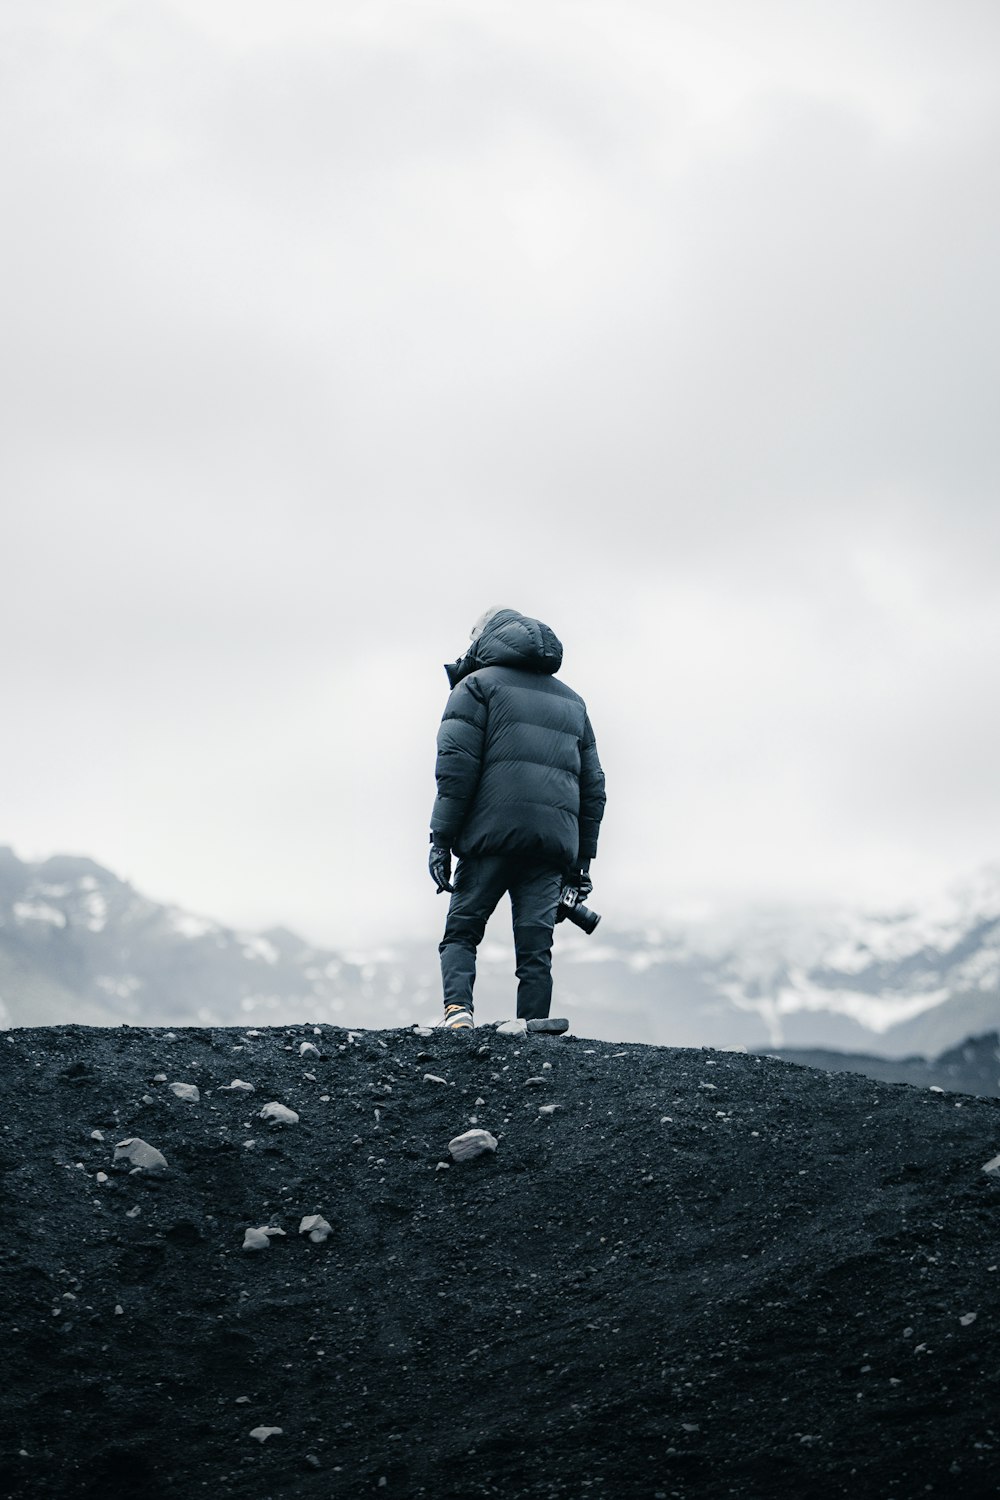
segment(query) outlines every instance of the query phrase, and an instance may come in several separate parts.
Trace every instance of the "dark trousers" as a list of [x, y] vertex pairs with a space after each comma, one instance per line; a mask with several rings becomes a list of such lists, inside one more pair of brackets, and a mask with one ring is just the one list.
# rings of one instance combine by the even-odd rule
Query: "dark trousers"
[[551, 957], [553, 929], [563, 882], [562, 871], [528, 859], [499, 855], [461, 858], [458, 862], [443, 940], [439, 946], [445, 1004], [458, 1003], [472, 1009], [477, 950], [488, 920], [505, 892], [510, 892], [518, 986], [517, 1015], [527, 1019], [548, 1017], [552, 998]]

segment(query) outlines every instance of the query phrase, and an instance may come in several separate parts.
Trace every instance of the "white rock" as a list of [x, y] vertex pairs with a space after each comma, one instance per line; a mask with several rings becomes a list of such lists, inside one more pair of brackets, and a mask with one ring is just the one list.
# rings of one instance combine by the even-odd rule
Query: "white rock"
[[448, 1146], [449, 1153], [455, 1161], [462, 1161], [474, 1158], [488, 1151], [495, 1152], [498, 1144], [497, 1139], [489, 1132], [483, 1129], [471, 1129], [452, 1139]]
[[485, 1105], [485, 1100], [481, 1097], [477, 1097], [475, 1101], [475, 1106], [477, 1107]]
[[532, 1076], [525, 1080], [525, 1087], [534, 1087], [545, 1086], [547, 1081], [544, 1077], [538, 1076]]
[[977, 1313], [971, 1312], [960, 1316], [959, 1319], [960, 1325], [964, 1327], [970, 1326], [977, 1319]]
[[992, 1175], [1000, 1175], [1000, 1153], [984, 1165], [982, 1169], [985, 1172]]
[[246, 1229], [242, 1249], [248, 1251], [259, 1251], [269, 1248], [271, 1237], [285, 1237], [285, 1231], [277, 1227], [264, 1225], [259, 1227], [250, 1227]]
[[176, 1034], [172, 1032], [163, 1033], [161, 1040], [172, 1043], [177, 1041], [178, 1039]]
[[96, 1172], [96, 1181], [101, 1184], [107, 1183], [109, 1180], [108, 1174], [101, 1172]]
[[141, 1102], [147, 1106], [152, 1104], [155, 1102], [153, 1096], [145, 1093], [141, 1098]]
[[196, 1103], [200, 1101], [200, 1093], [198, 1087], [192, 1084], [180, 1082], [174, 1082], [169, 1086], [172, 1093], [178, 1098], [189, 1102]]
[[933, 1086], [929, 1086], [929, 1092], [944, 1093], [944, 1089], [940, 1086], [935, 1086], [931, 1085]]
[[439, 1076], [428, 1073], [423, 1074], [423, 1082], [438, 1085], [446, 1085], [447, 1081]]
[[113, 1161], [114, 1165], [127, 1165], [134, 1171], [139, 1171], [151, 1175], [161, 1175], [169, 1169], [166, 1158], [156, 1149], [140, 1138], [128, 1138], [115, 1146]]
[[227, 1086], [221, 1086], [220, 1091], [254, 1092], [255, 1089], [253, 1085], [240, 1079], [236, 1078]]
[[299, 1228], [299, 1234], [308, 1234], [310, 1241], [317, 1244], [323, 1243], [332, 1232], [332, 1227], [322, 1215], [314, 1214], [302, 1218]]
[[270, 1438], [274, 1436], [283, 1435], [283, 1429], [279, 1426], [262, 1426], [256, 1427], [250, 1431], [249, 1436], [262, 1444]]
[[450, 1163], [448, 1162], [439, 1161], [436, 1165], [435, 1171], [446, 1170], [450, 1168]]
[[167, 1082], [167, 1075], [161, 1072], [154, 1075], [153, 1080], [155, 1082]]
[[271, 1119], [278, 1123], [287, 1124], [299, 1123], [299, 1114], [276, 1101], [271, 1101], [263, 1106], [259, 1113], [259, 1117], [265, 1119]]
[[98, 1129], [96, 1129], [91, 1132], [91, 1139], [101, 1141], [105, 1138], [103, 1132]]
[[558, 1107], [556, 1104], [539, 1105], [539, 1115], [550, 1117], [554, 1114]]
[[549, 1062], [544, 1062], [542, 1065], [542, 1069], [543, 1073], [548, 1072], [552, 1070], [552, 1064]]
[[303, 1041], [299, 1047], [299, 1056], [311, 1055], [320, 1056], [319, 1050], [312, 1042]]
[[124, 1311], [123, 1306], [117, 1303], [114, 1308], [114, 1315], [123, 1315]]
[[527, 1035], [527, 1025], [525, 1019], [517, 1018], [499, 1024], [496, 1029], [497, 1034], [501, 1035], [517, 1037], [523, 1037]]
[[416, 1025], [412, 1027], [412, 1034], [421, 1037], [429, 1037], [433, 1035], [433, 1028]]

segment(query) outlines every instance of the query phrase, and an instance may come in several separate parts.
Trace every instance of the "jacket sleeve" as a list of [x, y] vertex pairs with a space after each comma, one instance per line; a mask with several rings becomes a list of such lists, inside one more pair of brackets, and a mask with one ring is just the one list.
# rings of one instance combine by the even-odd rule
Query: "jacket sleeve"
[[465, 678], [452, 692], [448, 700], [438, 733], [436, 769], [437, 795], [431, 818], [431, 831], [436, 841], [454, 847], [479, 783], [484, 753], [487, 706], [482, 687], [472, 678]]
[[579, 858], [585, 861], [596, 856], [599, 829], [606, 804], [605, 779], [598, 755], [593, 728], [587, 715], [581, 745], [579, 838]]

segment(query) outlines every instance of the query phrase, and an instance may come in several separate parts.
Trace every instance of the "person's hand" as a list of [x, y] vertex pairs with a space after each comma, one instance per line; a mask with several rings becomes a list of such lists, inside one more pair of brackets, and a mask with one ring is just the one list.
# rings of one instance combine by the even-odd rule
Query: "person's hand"
[[452, 892], [454, 888], [450, 880], [452, 865], [450, 848], [432, 843], [430, 850], [428, 868], [432, 879], [435, 883], [438, 895], [444, 891]]
[[589, 867], [583, 866], [572, 872], [568, 882], [578, 891], [578, 903], [584, 903], [593, 890], [593, 883], [589, 873]]

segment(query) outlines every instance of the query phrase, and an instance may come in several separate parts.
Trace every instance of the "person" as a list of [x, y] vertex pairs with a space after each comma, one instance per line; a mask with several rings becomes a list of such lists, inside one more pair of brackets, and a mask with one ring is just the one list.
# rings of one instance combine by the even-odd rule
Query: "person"
[[[573, 885], [584, 901], [593, 888], [590, 871], [606, 801], [604, 777], [585, 701], [555, 676], [562, 664], [563, 646], [548, 625], [508, 608], [493, 608], [475, 623], [466, 655], [445, 668], [452, 688], [438, 732], [436, 770], [437, 794], [431, 818], [429, 869], [438, 891], [452, 892], [444, 934], [439, 947], [445, 1008], [443, 1027], [462, 1030], [474, 1026], [473, 996], [477, 950], [489, 918], [505, 892], [511, 899], [517, 980], [517, 1016], [529, 1019], [548, 1017], [552, 996], [551, 957], [553, 929], [564, 885]], [[452, 854], [459, 856], [453, 884]]]

